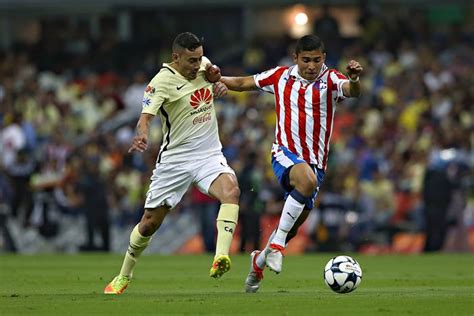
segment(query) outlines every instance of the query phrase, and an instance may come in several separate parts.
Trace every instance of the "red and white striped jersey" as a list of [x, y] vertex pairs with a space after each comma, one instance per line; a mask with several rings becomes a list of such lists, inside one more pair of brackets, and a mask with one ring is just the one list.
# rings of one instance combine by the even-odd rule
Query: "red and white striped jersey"
[[336, 103], [344, 99], [342, 84], [347, 81], [347, 77], [336, 70], [323, 65], [320, 73], [316, 80], [309, 81], [301, 77], [298, 73], [298, 65], [287, 67], [277, 67], [262, 73], [254, 75], [254, 79], [257, 86], [264, 91], [275, 94], [275, 101], [277, 121], [275, 135], [276, 139], [272, 151], [276, 152], [280, 146], [284, 146], [310, 164], [314, 164], [319, 168], [325, 170], [326, 168], [329, 149], [329, 143], [333, 126]]

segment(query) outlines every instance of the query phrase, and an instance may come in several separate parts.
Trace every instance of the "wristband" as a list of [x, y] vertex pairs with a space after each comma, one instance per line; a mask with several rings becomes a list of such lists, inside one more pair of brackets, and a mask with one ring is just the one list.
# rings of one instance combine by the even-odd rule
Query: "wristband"
[[355, 83], [359, 82], [359, 77], [358, 75], [356, 80], [355, 78], [355, 80], [350, 77], [349, 76], [349, 81], [353, 83]]

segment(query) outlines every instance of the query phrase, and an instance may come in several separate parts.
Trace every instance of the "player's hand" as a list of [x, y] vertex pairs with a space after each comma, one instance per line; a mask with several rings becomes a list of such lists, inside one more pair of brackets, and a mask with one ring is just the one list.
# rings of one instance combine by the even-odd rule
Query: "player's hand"
[[135, 151], [142, 152], [144, 152], [147, 148], [147, 137], [142, 135], [136, 135], [133, 139], [133, 140], [132, 144], [128, 151], [128, 153], [131, 153]]
[[205, 74], [206, 80], [212, 83], [215, 83], [219, 81], [221, 77], [221, 74], [220, 69], [218, 66], [210, 64], [207, 64]]
[[346, 68], [346, 70], [348, 74], [351, 79], [356, 80], [357, 78], [363, 70], [362, 66], [356, 61], [354, 60], [350, 60]]
[[213, 89], [214, 97], [217, 98], [225, 96], [227, 94], [228, 90], [227, 86], [223, 83], [219, 81], [213, 84]]

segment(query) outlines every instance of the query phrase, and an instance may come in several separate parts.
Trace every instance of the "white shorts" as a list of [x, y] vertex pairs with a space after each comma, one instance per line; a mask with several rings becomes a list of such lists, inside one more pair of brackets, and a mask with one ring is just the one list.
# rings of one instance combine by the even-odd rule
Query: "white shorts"
[[215, 155], [202, 159], [178, 163], [157, 163], [156, 167], [153, 171], [150, 187], [147, 193], [146, 199], [144, 207], [148, 209], [166, 205], [173, 209], [178, 204], [191, 185], [194, 185], [202, 192], [209, 195], [208, 190], [212, 183], [220, 174], [229, 173], [235, 176], [235, 172], [227, 164], [226, 158], [222, 154]]

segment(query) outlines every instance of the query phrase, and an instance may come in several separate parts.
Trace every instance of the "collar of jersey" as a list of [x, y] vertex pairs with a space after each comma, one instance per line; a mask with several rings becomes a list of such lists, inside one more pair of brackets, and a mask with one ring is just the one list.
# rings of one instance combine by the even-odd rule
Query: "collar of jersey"
[[188, 79], [187, 79], [179, 73], [176, 69], [171, 66], [171, 63], [164, 63], [163, 62], [162, 67], [166, 67], [172, 69], [174, 71], [175, 75], [176, 75], [184, 80], [189, 81]]
[[289, 73], [289, 76], [293, 76], [296, 80], [302, 81], [309, 84], [317, 81], [325, 74], [328, 69], [328, 67], [324, 64], [323, 64], [320, 71], [319, 75], [317, 76], [315, 80], [311, 81], [303, 78], [304, 77], [301, 77], [298, 71], [298, 65], [293, 65], [290, 69], [288, 73]]

